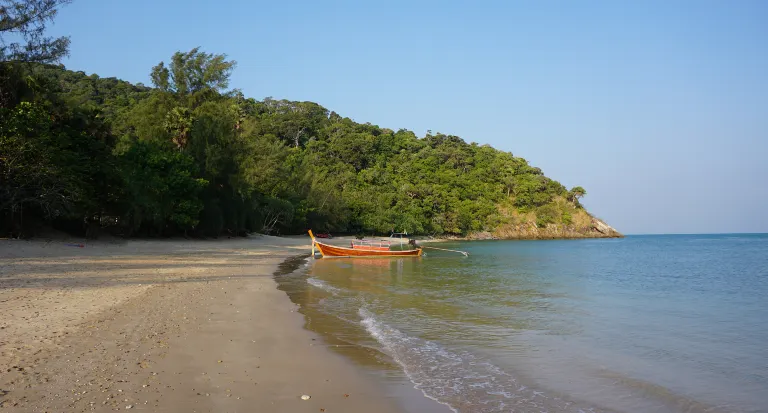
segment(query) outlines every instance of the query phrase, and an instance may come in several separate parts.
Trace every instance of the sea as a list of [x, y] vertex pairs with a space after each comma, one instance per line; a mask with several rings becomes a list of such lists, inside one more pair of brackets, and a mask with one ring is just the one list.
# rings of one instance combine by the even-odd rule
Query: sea
[[278, 283], [305, 316], [307, 328], [321, 335], [327, 346], [368, 371], [375, 372], [391, 388], [408, 388], [424, 402], [404, 402], [404, 411], [435, 412], [768, 412], [768, 234], [730, 234], [726, 235], [663, 235], [631, 236], [621, 239], [444, 242], [423, 245], [469, 252], [469, 256], [426, 248], [426, 256], [418, 258], [357, 258], [309, 259], [291, 273], [276, 276]]

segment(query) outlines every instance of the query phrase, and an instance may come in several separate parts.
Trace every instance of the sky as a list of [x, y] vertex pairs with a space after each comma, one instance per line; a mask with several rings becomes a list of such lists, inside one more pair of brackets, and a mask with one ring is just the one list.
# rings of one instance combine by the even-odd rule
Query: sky
[[467, 141], [490, 145], [522, 157], [568, 187], [580, 185], [588, 192], [583, 202], [589, 211], [626, 234], [682, 233], [768, 232], [768, 2], [760, 0], [594, 1], [393, 1], [383, 2], [200, 0], [77, 0], [63, 8], [48, 33], [71, 36], [71, 54], [63, 62], [69, 69], [148, 84], [151, 67], [179, 52], [200, 46], [206, 52], [223, 53], [238, 63], [230, 84], [250, 97], [313, 101], [359, 122], [368, 122], [395, 130], [405, 127], [423, 137], [427, 130], [460, 136]]

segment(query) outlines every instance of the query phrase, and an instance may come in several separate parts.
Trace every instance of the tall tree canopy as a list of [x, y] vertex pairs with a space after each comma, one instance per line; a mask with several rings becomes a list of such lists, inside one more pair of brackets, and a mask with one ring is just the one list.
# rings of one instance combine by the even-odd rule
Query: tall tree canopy
[[70, 3], [72, 0], [0, 0], [0, 61], [6, 62], [10, 61], [48, 63], [57, 62], [67, 54], [70, 41], [68, 37], [46, 37], [45, 32], [46, 24], [54, 20], [60, 6]]
[[106, 228], [118, 234], [219, 236], [263, 232], [299, 233], [309, 228], [345, 232], [373, 232], [406, 231], [410, 233], [459, 234], [491, 230], [511, 220], [524, 219], [536, 226], [570, 225], [581, 206], [577, 200], [586, 193], [580, 186], [569, 191], [521, 158], [450, 135], [430, 132], [422, 138], [407, 130], [396, 131], [348, 119], [313, 102], [247, 98], [238, 91], [227, 91], [234, 64], [223, 55], [194, 50], [174, 54], [168, 65], [160, 63], [149, 71], [155, 88], [66, 70], [62, 67], [37, 64], [23, 69], [34, 85], [26, 87], [15, 106], [0, 110], [0, 231], [17, 235], [32, 231], [30, 222], [55, 225], [77, 230], [85, 225]]
[[202, 93], [207, 93], [205, 97], [210, 97], [212, 93], [222, 93], [229, 85], [229, 78], [236, 65], [235, 61], [227, 61], [225, 55], [217, 55], [201, 52], [197, 47], [186, 53], [178, 52], [174, 54], [168, 67], [162, 62], [153, 68], [151, 74], [152, 83], [161, 91], [173, 93], [179, 98], [187, 98]]

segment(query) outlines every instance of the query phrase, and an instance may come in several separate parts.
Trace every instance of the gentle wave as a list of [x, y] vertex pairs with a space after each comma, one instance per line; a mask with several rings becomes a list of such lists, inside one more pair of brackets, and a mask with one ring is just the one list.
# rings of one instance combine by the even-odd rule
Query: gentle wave
[[321, 289], [331, 293], [335, 295], [341, 291], [340, 289], [330, 285], [324, 281], [313, 277], [307, 278], [307, 283], [313, 286]]
[[361, 323], [383, 348], [384, 352], [393, 358], [402, 368], [413, 384], [427, 397], [447, 406], [456, 413], [464, 411], [481, 413], [502, 412], [520, 409], [525, 411], [596, 412], [591, 408], [580, 408], [557, 398], [548, 397], [543, 393], [520, 384], [514, 377], [497, 367], [467, 352], [455, 352], [447, 349], [434, 342], [410, 336], [376, 319], [375, 315], [364, 307], [359, 310]]
[[[640, 236], [617, 240], [533, 242], [504, 241], [455, 245], [451, 248], [472, 250], [473, 260], [311, 260], [310, 268], [277, 278], [294, 302], [301, 305], [310, 327], [335, 343], [339, 340], [353, 345], [340, 350], [358, 363], [387, 371], [387, 379], [400, 380], [460, 412], [529, 411], [557, 413], [594, 410], [624, 412], [766, 412], [768, 401], [765, 346], [768, 336], [760, 321], [767, 319], [768, 271], [768, 235], [731, 234], [722, 236], [700, 234], [689, 236]], [[393, 368], [400, 373], [390, 377]]]

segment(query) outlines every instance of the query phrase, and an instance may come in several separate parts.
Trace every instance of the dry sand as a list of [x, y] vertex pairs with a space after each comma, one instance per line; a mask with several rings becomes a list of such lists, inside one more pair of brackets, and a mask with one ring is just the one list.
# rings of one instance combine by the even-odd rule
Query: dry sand
[[[308, 253], [308, 240], [260, 236], [241, 239], [209, 241], [141, 241], [89, 243], [85, 248], [68, 246], [65, 241], [0, 241], [0, 410], [14, 412], [109, 411], [120, 410], [207, 412], [392, 412], [401, 410], [395, 397], [387, 394], [373, 379], [324, 347], [319, 337], [302, 328], [304, 319], [285, 294], [277, 290], [272, 276], [278, 265], [291, 256]], [[308, 401], [300, 400], [303, 394], [312, 396]]]

